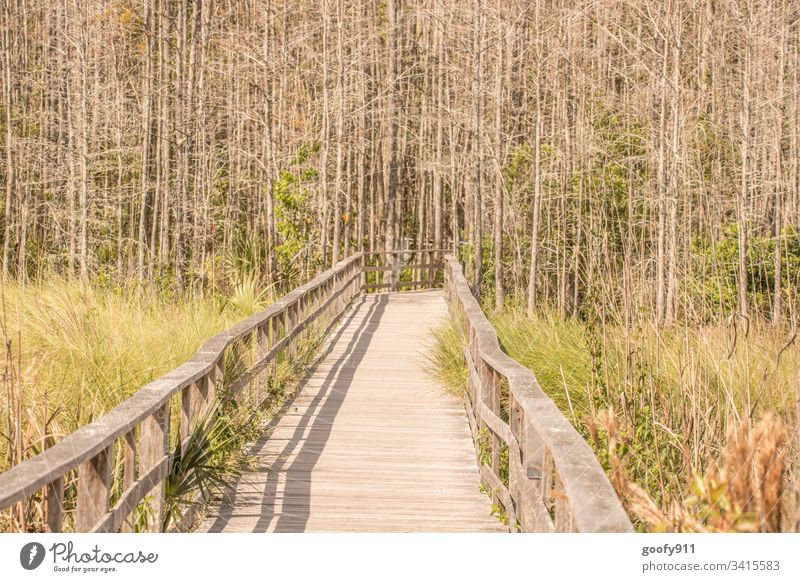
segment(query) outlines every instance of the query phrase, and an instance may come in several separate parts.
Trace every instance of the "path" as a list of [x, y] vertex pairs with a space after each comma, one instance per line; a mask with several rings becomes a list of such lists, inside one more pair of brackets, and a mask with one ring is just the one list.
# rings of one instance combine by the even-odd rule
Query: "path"
[[277, 423], [254, 445], [258, 470], [248, 473], [209, 509], [198, 531], [219, 532], [286, 532], [319, 531], [398, 532], [402, 531], [501, 532], [506, 528], [491, 514], [491, 501], [479, 491], [479, 473], [462, 400], [437, 385], [424, 371], [431, 329], [447, 316], [447, 307], [441, 291], [361, 295], [331, 338], [328, 353]]

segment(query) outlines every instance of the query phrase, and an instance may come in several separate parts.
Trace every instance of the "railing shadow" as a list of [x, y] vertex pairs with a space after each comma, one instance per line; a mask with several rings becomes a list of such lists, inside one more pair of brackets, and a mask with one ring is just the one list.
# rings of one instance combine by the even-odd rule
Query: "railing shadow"
[[[362, 321], [355, 330], [342, 355], [333, 364], [323, 380], [323, 388], [319, 389], [300, 419], [292, 435], [272, 465], [267, 470], [266, 481], [263, 485], [261, 511], [257, 522], [252, 531], [256, 533], [267, 531], [277, 517], [274, 532], [303, 531], [309, 519], [311, 478], [313, 470], [326, 444], [333, 426], [333, 422], [348, 392], [353, 377], [349, 374], [341, 375], [344, 369], [356, 369], [363, 358], [372, 335], [368, 330], [379, 323], [385, 311], [388, 300], [388, 295], [373, 295], [374, 299]], [[207, 532], [222, 532], [233, 515], [240, 483], [232, 484], [223, 499], [218, 516]], [[257, 456], [270, 441], [272, 429], [277, 422], [279, 414], [250, 451]], [[346, 320], [328, 344], [328, 352], [335, 346], [345, 331], [349, 330]], [[281, 474], [285, 480], [281, 500], [277, 498]], [[282, 412], [295, 405], [292, 400], [283, 406]], [[359, 306], [353, 306], [350, 319], [359, 312]], [[280, 502], [282, 511], [276, 514], [276, 508]], [[317, 360], [322, 364], [324, 355]], [[296, 453], [294, 460], [287, 459]]]

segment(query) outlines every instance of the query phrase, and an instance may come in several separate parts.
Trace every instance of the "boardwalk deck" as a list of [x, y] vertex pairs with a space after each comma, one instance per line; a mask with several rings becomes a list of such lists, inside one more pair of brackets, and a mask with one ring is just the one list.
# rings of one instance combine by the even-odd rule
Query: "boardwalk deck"
[[490, 499], [479, 491], [479, 474], [462, 400], [439, 388], [422, 370], [430, 342], [429, 329], [447, 316], [447, 307], [441, 291], [359, 296], [328, 344], [328, 352], [283, 416], [256, 444], [257, 470], [246, 475], [211, 506], [198, 532], [403, 531], [498, 532], [507, 530], [491, 513]]

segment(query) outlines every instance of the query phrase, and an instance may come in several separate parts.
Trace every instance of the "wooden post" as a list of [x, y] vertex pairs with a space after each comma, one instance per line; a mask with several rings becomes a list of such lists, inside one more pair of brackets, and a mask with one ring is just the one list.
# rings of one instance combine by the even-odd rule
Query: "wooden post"
[[365, 269], [367, 265], [367, 257], [365, 253], [362, 253], [359, 262], [359, 266], [361, 274], [359, 281], [359, 287], [361, 291], [366, 292], [366, 288], [367, 278]]
[[[276, 318], [272, 317], [267, 321], [267, 333], [268, 345], [267, 347], [268, 351], [272, 349], [278, 341], [277, 334], [277, 322]], [[277, 355], [275, 355], [269, 363], [268, 372], [269, 376], [268, 381], [269, 384], [270, 379], [276, 375], [277, 369]]]
[[110, 492], [113, 444], [104, 449], [94, 457], [80, 465], [78, 472], [77, 503], [76, 521], [75, 526], [77, 532], [89, 532], [109, 510], [109, 502]]
[[49, 484], [46, 489], [47, 513], [47, 531], [51, 533], [61, 533], [63, 524], [63, 508], [64, 486], [64, 477], [58, 477]]
[[[258, 326], [256, 340], [257, 344], [256, 351], [256, 359], [260, 362], [269, 351], [269, 320]], [[260, 372], [256, 380], [257, 390], [257, 400], [259, 405], [264, 401], [268, 394], [269, 382], [269, 366]]]
[[[169, 427], [169, 401], [168, 401], [151, 416], [144, 420], [141, 425], [141, 474], [145, 475], [160, 464], [168, 451]], [[156, 532], [160, 531], [164, 520], [165, 498], [165, 480], [162, 479], [152, 490], [149, 503], [155, 523], [151, 523], [148, 529]]]
[[[283, 313], [284, 319], [285, 337], [288, 337], [294, 328], [294, 324], [292, 312], [295, 308], [296, 302], [287, 306]], [[287, 358], [293, 358], [295, 354], [294, 345], [294, 340], [287, 342], [286, 349]]]
[[556, 472], [555, 480], [554, 501], [555, 508], [554, 512], [555, 522], [555, 531], [567, 533], [574, 531], [574, 523], [571, 512], [569, 501], [560, 478]]
[[200, 392], [197, 382], [194, 382], [182, 390], [181, 399], [180, 438], [180, 444], [182, 453], [186, 451], [186, 446], [194, 428], [194, 424], [197, 418], [198, 402], [201, 398]]
[[[124, 438], [125, 442], [125, 448], [123, 472], [123, 491], [127, 490], [136, 480], [136, 452], [135, 429], [125, 434]], [[120, 528], [120, 533], [133, 532], [133, 519], [128, 515], [124, 522]]]
[[399, 253], [391, 253], [391, 267], [392, 265], [391, 278], [390, 282], [391, 284], [390, 291], [398, 291], [399, 275]]

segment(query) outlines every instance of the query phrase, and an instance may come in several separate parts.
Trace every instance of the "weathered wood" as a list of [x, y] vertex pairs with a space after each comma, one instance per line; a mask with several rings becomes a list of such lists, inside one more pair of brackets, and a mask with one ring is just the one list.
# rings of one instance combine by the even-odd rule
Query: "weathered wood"
[[[444, 267], [444, 263], [418, 263], [402, 265], [399, 270], [420, 269], [431, 269], [433, 268], [440, 269]], [[370, 266], [364, 267], [364, 272], [377, 272], [392, 271], [392, 265], [380, 265], [378, 266]], [[419, 282], [424, 285], [429, 281], [423, 280]]]
[[113, 446], [108, 446], [97, 455], [81, 465], [78, 471], [77, 500], [77, 506], [75, 527], [77, 532], [83, 532], [91, 530], [95, 524], [108, 510], [111, 482], [112, 456]]
[[[127, 491], [136, 480], [136, 463], [137, 459], [136, 446], [136, 435], [135, 430], [125, 434], [124, 439], [125, 444], [123, 474], [123, 491]], [[129, 515], [125, 515], [125, 520], [121, 525], [119, 530], [124, 533], [133, 531], [133, 518]]]
[[6, 508], [20, 500], [33, 495], [45, 486], [94, 456], [151, 415], [180, 390], [207, 375], [230, 344], [250, 333], [259, 325], [283, 313], [284, 306], [298, 297], [314, 291], [326, 285], [334, 275], [361, 263], [361, 255], [354, 255], [295, 290], [263, 311], [241, 322], [204, 343], [192, 359], [164, 376], [146, 385], [124, 402], [96, 421], [79, 429], [60, 442], [33, 458], [27, 460], [0, 475], [0, 509]]
[[[145, 475], [149, 474], [163, 462], [168, 453], [169, 427], [169, 403], [167, 403], [141, 424], [141, 443], [140, 447], [141, 471]], [[149, 492], [148, 503], [152, 517], [149, 527], [150, 531], [159, 531], [164, 518], [165, 498], [165, 484], [162, 480], [154, 485]]]
[[[522, 467], [531, 479], [539, 481], [539, 487], [527, 487], [520, 484], [511, 488], [511, 494], [518, 490], [526, 499], [511, 499], [506, 509], [522, 507], [523, 529], [536, 528], [545, 522], [536, 501], [529, 498], [533, 491], [539, 493], [545, 506], [553, 502], [549, 472], [554, 468], [561, 484], [558, 495], [563, 495], [563, 501], [555, 505], [556, 512], [567, 512], [557, 518], [558, 527], [583, 532], [631, 532], [632, 525], [602, 468], [588, 444], [540, 388], [533, 373], [515, 361], [501, 350], [496, 333], [471, 292], [458, 261], [448, 254], [445, 259], [445, 290], [452, 316], [460, 322], [468, 339], [465, 348], [472, 405], [479, 428], [486, 428], [509, 444], [509, 455], [513, 449], [520, 450]], [[484, 365], [508, 382], [509, 397], [517, 408], [517, 425], [524, 428], [524, 445], [520, 448], [512, 427], [502, 428], [497, 424], [506, 425], [497, 415], [498, 390], [489, 402], [484, 397], [484, 391], [491, 382], [482, 375]]]
[[53, 533], [60, 533], [62, 530], [64, 495], [64, 480], [62, 476], [47, 485], [46, 490], [47, 514], [47, 531]]
[[327, 354], [273, 430], [253, 448], [259, 470], [248, 474], [212, 508], [200, 531], [503, 531], [503, 525], [491, 515], [490, 500], [479, 492], [479, 477], [469, 428], [460, 399], [439, 388], [424, 372], [429, 330], [447, 314], [441, 291], [363, 296], [348, 313], [326, 348]]
[[[181, 446], [181, 451], [184, 452], [192, 433], [197, 416], [198, 405], [201, 395], [197, 383], [193, 383], [183, 389], [181, 396], [181, 406], [180, 429], [179, 435]], [[204, 401], [208, 397], [204, 395], [203, 397]]]
[[379, 284], [375, 283], [369, 283], [365, 286], [367, 290], [382, 289], [391, 289], [392, 291], [396, 291], [402, 288], [413, 288], [424, 283], [425, 282], [421, 280], [409, 281], [398, 281], [400, 280], [389, 283], [383, 283]]
[[[472, 478], [481, 477], [494, 498], [508, 513], [510, 530], [541, 531], [631, 531], [631, 525], [591, 449], [539, 387], [533, 374], [501, 351], [496, 334], [471, 293], [457, 261], [447, 255], [444, 273], [445, 291], [453, 317], [459, 321], [468, 340], [464, 350], [468, 368], [467, 416], [421, 407], [432, 395], [405, 397], [403, 391], [419, 385], [419, 380], [401, 382], [409, 367], [408, 356], [419, 357], [422, 340], [404, 344], [401, 338], [427, 321], [424, 311], [404, 314], [393, 326], [367, 325], [357, 336], [369, 336], [368, 349], [349, 344], [357, 335], [346, 327], [339, 331], [329, 352], [338, 368], [333, 377], [323, 364], [318, 370], [327, 380], [310, 379], [306, 388], [322, 392], [317, 399], [298, 400], [295, 412], [323, 400], [334, 415], [315, 414], [315, 421], [333, 427], [299, 436], [312, 455], [329, 450], [331, 480], [326, 482], [324, 466], [302, 454], [271, 458], [273, 462], [288, 462], [299, 472], [299, 482], [311, 485], [310, 472], [313, 468], [322, 504], [336, 503], [323, 513], [330, 519], [343, 513], [341, 497], [360, 485], [377, 506], [342, 529], [381, 523], [378, 518], [392, 500], [416, 504], [416, 494], [437, 508], [442, 502], [429, 488], [437, 478], [427, 462], [446, 469], [464, 461], [464, 450], [439, 446], [422, 427], [434, 420], [438, 435], [463, 430], [471, 441], [481, 429], [489, 431], [491, 461], [477, 471], [471, 460]], [[441, 255], [435, 252], [401, 250], [369, 254], [388, 258], [386, 267], [368, 265], [368, 255], [362, 253], [344, 261], [260, 312], [207, 341], [190, 361], [148, 385], [99, 420], [79, 430], [45, 452], [0, 475], [0, 510], [47, 486], [48, 528], [57, 531], [62, 525], [63, 475], [79, 466], [78, 530], [130, 531], [126, 518], [148, 493], [156, 530], [163, 521], [164, 478], [168, 470], [169, 400], [181, 391], [180, 442], [185, 446], [195, 417], [213, 406], [222, 383], [228, 347], [249, 350], [247, 368], [227, 388], [236, 395], [247, 387], [284, 352], [292, 354], [296, 340], [319, 318], [324, 334], [330, 332], [362, 289], [409, 289], [434, 285]], [[111, 450], [116, 439], [124, 435], [126, 443], [122, 498], [113, 509], [108, 508]], [[474, 518], [474, 498], [454, 480], [438, 492], [461, 504], [449, 510], [449, 516], [467, 515], [475, 530], [497, 529]], [[290, 491], [273, 502], [275, 512], [284, 506], [280, 528], [308, 524], [297, 512], [303, 501]], [[425, 528], [437, 520], [400, 514], [395, 524], [382, 524], [387, 532], [406, 527]], [[371, 468], [382, 479], [374, 482], [356, 470], [376, 447], [387, 455]], [[361, 299], [352, 314], [363, 313], [385, 297], [407, 297], [418, 302], [426, 293], [387, 296], [371, 295]], [[501, 442], [508, 447], [508, 486], [499, 478]], [[365, 283], [366, 272], [391, 271], [390, 283]], [[292, 441], [275, 431], [267, 447], [270, 455], [279, 454], [273, 448]], [[140, 480], [135, 477], [136, 451], [134, 433], [140, 427]], [[399, 273], [410, 269], [418, 279], [401, 283]], [[387, 482], [403, 486], [404, 495], [386, 491]], [[414, 456], [403, 461], [407, 441], [413, 444]], [[327, 445], [331, 437], [341, 441], [341, 453]], [[344, 399], [344, 395], [364, 393], [362, 400]], [[370, 445], [367, 456], [357, 448], [361, 442]], [[237, 397], [253, 399], [250, 389]], [[503, 421], [506, 398], [509, 418]], [[402, 264], [412, 257], [418, 257], [414, 264]], [[402, 365], [391, 367], [395, 357]], [[457, 531], [468, 523], [459, 521]], [[460, 464], [461, 479], [467, 478]]]
[[[283, 318], [288, 306], [295, 305], [293, 312], [295, 328], [284, 330], [288, 342], [295, 338], [318, 316], [325, 315], [328, 330], [334, 325], [336, 316], [342, 311], [332, 311], [331, 306], [348, 304], [359, 289], [358, 285], [340, 284], [341, 292], [351, 294], [346, 297], [329, 297], [333, 280], [352, 282], [362, 277], [360, 269], [364, 261], [364, 256], [359, 254], [343, 261], [292, 292], [263, 311], [239, 323], [204, 343], [191, 360], [141, 389], [130, 398], [95, 422], [81, 428], [43, 453], [20, 464], [0, 475], [0, 510], [32, 495], [46, 486], [56, 494], [65, 473], [96, 457], [123, 435], [130, 435], [140, 425], [150, 423], [155, 412], [164, 408], [175, 394], [182, 391], [180, 440], [185, 444], [194, 419], [202, 411], [208, 411], [216, 399], [216, 393], [223, 380], [225, 355], [229, 346], [245, 341], [260, 330], [265, 330], [268, 342], [276, 347], [276, 319]], [[125, 468], [123, 475], [123, 487], [127, 491], [134, 482], [135, 448], [126, 447]], [[321, 300], [325, 306], [298, 323], [299, 315], [308, 313], [308, 301], [312, 296]], [[61, 528], [54, 522], [62, 519], [62, 511], [49, 511], [50, 527]], [[143, 458], [142, 470], [155, 460]], [[269, 363], [275, 365], [276, 350]], [[130, 525], [122, 524], [121, 529], [128, 530]], [[143, 442], [148, 443], [150, 438], [143, 435]]]
[[[169, 457], [163, 457], [160, 463], [151, 469], [142, 477], [126, 487], [116, 505], [102, 516], [89, 531], [100, 533], [121, 531], [136, 507], [146, 495], [164, 481], [169, 469]], [[131, 528], [125, 531], [132, 531]]]

